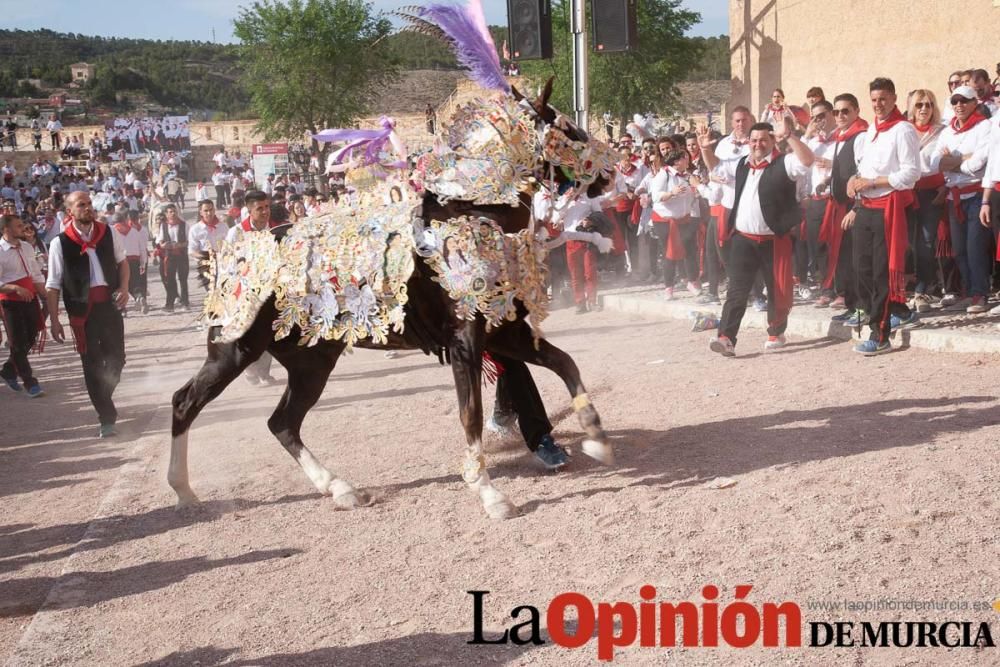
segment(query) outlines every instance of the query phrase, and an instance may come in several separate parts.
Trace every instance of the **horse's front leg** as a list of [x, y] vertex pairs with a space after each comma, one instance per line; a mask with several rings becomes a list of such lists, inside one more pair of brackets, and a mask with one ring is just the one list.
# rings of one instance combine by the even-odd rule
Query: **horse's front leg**
[[482, 350], [473, 332], [462, 336], [451, 348], [451, 362], [459, 401], [460, 415], [467, 439], [467, 446], [462, 471], [463, 478], [470, 488], [478, 493], [488, 516], [494, 519], [507, 519], [518, 515], [518, 508], [501, 492], [494, 486], [487, 470], [482, 442], [483, 412], [481, 388], [481, 376]]

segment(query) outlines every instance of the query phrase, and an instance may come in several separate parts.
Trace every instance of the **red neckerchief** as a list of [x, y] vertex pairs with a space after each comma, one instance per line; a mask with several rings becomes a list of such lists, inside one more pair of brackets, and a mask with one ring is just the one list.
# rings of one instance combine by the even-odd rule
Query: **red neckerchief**
[[827, 133], [823, 133], [817, 136], [817, 138], [821, 143], [826, 144], [834, 142], [837, 140], [837, 131], [836, 128], [833, 132]]
[[755, 165], [756, 164], [751, 164], [749, 158], [746, 162], [751, 170], [762, 170], [766, 168], [775, 160], [780, 156], [779, 150], [774, 149], [769, 157]]
[[113, 227], [123, 236], [127, 236], [132, 228], [130, 224], [126, 224], [116, 223]]
[[219, 218], [215, 215], [213, 215], [210, 221], [203, 221], [209, 229], [214, 230], [219, 223]]
[[914, 127], [920, 134], [924, 134], [931, 130], [931, 128], [934, 126], [930, 123], [923, 125], [914, 122]]
[[844, 130], [839, 129], [834, 132], [834, 136], [837, 142], [845, 142], [868, 129], [869, 125], [863, 118], [856, 118], [851, 125], [843, 129]]
[[878, 136], [881, 133], [889, 130], [897, 124], [906, 120], [902, 113], [899, 111], [898, 107], [894, 106], [893, 109], [887, 117], [881, 121], [877, 119], [875, 121], [876, 132], [872, 139], [874, 141]]
[[774, 106], [771, 102], [766, 107], [765, 111], [770, 111], [774, 116], [780, 113], [784, 114], [787, 107], [783, 105], [779, 107]]
[[955, 134], [960, 134], [970, 130], [979, 123], [988, 119], [977, 108], [966, 120], [965, 125], [960, 125], [960, 122], [957, 116], [951, 120], [950, 125]]
[[626, 168], [622, 168], [620, 161], [616, 166], [617, 170], [624, 176], [629, 176], [635, 172], [638, 167], [630, 160]]
[[69, 239], [81, 246], [81, 255], [86, 253], [88, 249], [94, 248], [95, 252], [97, 247], [107, 230], [107, 226], [103, 223], [97, 222], [92, 223], [91, 240], [87, 241], [83, 240], [75, 225], [73, 218], [70, 216], [64, 232]]
[[731, 135], [731, 141], [734, 145], [739, 146], [746, 146], [749, 142], [749, 136], [743, 139], [739, 139], [735, 138], [735, 135]]
[[254, 231], [254, 228], [249, 217], [248, 217], [241, 221], [240, 225], [243, 231], [247, 232]]

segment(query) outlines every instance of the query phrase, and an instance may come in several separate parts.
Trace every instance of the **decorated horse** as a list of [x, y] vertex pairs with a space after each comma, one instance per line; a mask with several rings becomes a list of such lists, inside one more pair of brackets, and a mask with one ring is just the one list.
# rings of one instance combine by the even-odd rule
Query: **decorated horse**
[[[487, 92], [499, 92], [458, 109], [434, 150], [402, 165], [375, 142], [390, 139], [391, 125], [350, 145], [344, 156], [362, 193], [355, 205], [270, 231], [251, 231], [216, 254], [204, 314], [208, 328], [207, 358], [199, 372], [173, 395], [172, 448], [167, 479], [183, 505], [198, 501], [188, 481], [188, 433], [199, 412], [266, 351], [287, 370], [288, 384], [267, 425], [321, 494], [330, 495], [336, 507], [347, 509], [369, 504], [368, 496], [321, 464], [300, 439], [300, 428], [306, 415], [319, 398], [341, 354], [350, 349], [421, 350], [451, 365], [467, 442], [461, 477], [477, 494], [491, 519], [515, 516], [519, 510], [491, 481], [483, 452], [482, 378], [484, 354], [549, 368], [564, 381], [585, 434], [582, 452], [605, 464], [612, 462], [612, 449], [572, 357], [546, 340], [539, 325], [548, 313], [546, 244], [532, 218], [531, 189], [541, 181], [559, 183], [598, 195], [606, 186], [615, 155], [549, 106], [551, 79], [535, 100], [527, 100], [505, 80], [477, 1], [464, 7], [434, 6], [415, 8], [406, 18], [421, 30], [444, 37]], [[383, 199], [388, 169], [400, 169], [422, 194], [418, 204]]]

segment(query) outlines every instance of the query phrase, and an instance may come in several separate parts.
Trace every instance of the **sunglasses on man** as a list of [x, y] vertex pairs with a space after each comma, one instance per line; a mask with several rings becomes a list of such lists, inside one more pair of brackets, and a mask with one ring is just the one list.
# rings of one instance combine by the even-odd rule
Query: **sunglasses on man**
[[832, 112], [834, 116], [842, 116], [840, 115], [846, 116], [850, 114], [850, 109], [844, 108], [839, 109], [835, 108]]

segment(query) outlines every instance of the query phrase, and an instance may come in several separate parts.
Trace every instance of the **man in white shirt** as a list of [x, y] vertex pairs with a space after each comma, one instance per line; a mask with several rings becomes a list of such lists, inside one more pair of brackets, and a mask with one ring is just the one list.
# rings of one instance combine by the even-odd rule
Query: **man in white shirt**
[[51, 150], [60, 150], [60, 134], [63, 128], [63, 126], [59, 119], [54, 116], [47, 122], [46, 129], [49, 131], [50, 135]]
[[129, 283], [129, 269], [122, 240], [115, 230], [97, 221], [89, 196], [80, 192], [70, 194], [65, 201], [66, 207], [73, 219], [63, 232], [53, 240], [50, 249], [46, 293], [52, 338], [59, 343], [65, 341], [65, 333], [59, 318], [59, 301], [62, 294], [83, 366], [85, 384], [100, 421], [100, 437], [113, 437], [118, 414], [113, 401], [113, 395], [125, 363], [124, 327], [120, 309], [126, 307], [129, 296], [125, 288]]
[[17, 215], [5, 214], [0, 217], [0, 310], [7, 333], [10, 355], [0, 370], [0, 377], [13, 391], [21, 391], [20, 378], [30, 398], [41, 397], [44, 393], [34, 375], [27, 356], [36, 342], [40, 326], [45, 325], [37, 298], [44, 293], [44, 278], [31, 247], [21, 241], [27, 225]]
[[227, 235], [229, 228], [218, 219], [214, 205], [210, 199], [205, 199], [199, 202], [199, 221], [191, 227], [188, 238], [190, 258], [194, 261], [199, 282], [207, 290], [209, 286], [208, 271], [208, 264], [211, 252], [217, 252]]
[[784, 155], [777, 152], [773, 126], [764, 122], [751, 126], [749, 138], [750, 155], [737, 161], [722, 162], [711, 149], [712, 143], [707, 127], [698, 128], [698, 136], [707, 164], [721, 180], [734, 188], [734, 207], [728, 220], [729, 252], [727, 268], [730, 282], [717, 337], [711, 341], [710, 349], [725, 356], [735, 356], [735, 344], [750, 292], [758, 275], [762, 275], [767, 291], [768, 335], [765, 352], [786, 346], [784, 334], [793, 300], [792, 261], [792, 239], [790, 232], [800, 224], [801, 212], [797, 197], [797, 180], [806, 174], [814, 159], [812, 152], [794, 133], [794, 121], [785, 115], [783, 132], [793, 153]]
[[[806, 236], [805, 240], [808, 251], [808, 264], [807, 273], [815, 280], [837, 269], [828, 265], [828, 250], [826, 244], [821, 244], [819, 239], [820, 231], [831, 194], [832, 168], [836, 145], [836, 131], [837, 127], [834, 117], [832, 104], [825, 99], [814, 104], [811, 108], [811, 119], [804, 137], [807, 145], [814, 154], [814, 160], [810, 175], [810, 186], [809, 197], [805, 206]], [[833, 300], [834, 294], [831, 288], [822, 293], [816, 303], [816, 307], [828, 307]]]
[[[857, 146], [858, 171], [847, 184], [847, 195], [860, 201], [843, 219], [843, 227], [853, 229], [853, 252], [857, 280], [859, 309], [867, 315], [871, 330], [870, 338], [854, 347], [855, 351], [867, 357], [891, 351], [890, 330], [913, 325], [916, 317], [906, 305], [905, 257], [908, 244], [907, 208], [914, 201], [913, 189], [920, 175], [919, 138], [912, 124], [906, 121], [896, 105], [897, 98], [893, 82], [886, 78], [876, 78], [869, 86], [875, 121], [862, 136]], [[848, 324], [860, 327], [865, 320], [860, 316]]]
[[150, 235], [147, 228], [141, 224], [138, 212], [130, 210], [127, 214], [123, 213], [116, 213], [114, 217], [115, 221], [115, 229], [121, 237], [130, 271], [130, 278], [128, 289], [130, 295], [137, 304], [143, 314], [147, 314], [149, 309], [148, 302], [147, 277], [148, 255]]

